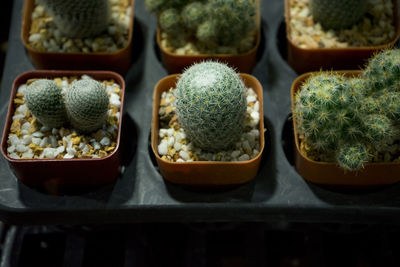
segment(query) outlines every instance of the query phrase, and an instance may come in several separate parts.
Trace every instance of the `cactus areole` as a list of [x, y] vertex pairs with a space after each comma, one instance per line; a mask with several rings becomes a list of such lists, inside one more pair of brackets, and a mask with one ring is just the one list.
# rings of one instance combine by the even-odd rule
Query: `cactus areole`
[[178, 81], [175, 93], [175, 100], [178, 119], [182, 127], [190, 140], [197, 146], [202, 149], [209, 151], [219, 151], [228, 147], [240, 139], [244, 127], [246, 107], [246, 101], [245, 86], [238, 74], [232, 69], [224, 64], [210, 61], [193, 65], [184, 72]]

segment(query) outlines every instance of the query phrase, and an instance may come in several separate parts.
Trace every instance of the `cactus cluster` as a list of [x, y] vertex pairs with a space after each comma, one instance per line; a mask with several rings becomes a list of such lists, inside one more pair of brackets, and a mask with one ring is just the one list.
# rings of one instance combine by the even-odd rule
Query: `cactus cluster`
[[224, 64], [210, 61], [193, 65], [184, 72], [177, 83], [175, 94], [175, 104], [179, 122], [190, 140], [198, 147], [208, 151], [220, 151], [230, 146], [239, 139], [244, 129], [246, 106], [246, 93], [244, 84], [238, 74], [231, 68]]
[[366, 162], [370, 161], [375, 153], [390, 151], [393, 144], [400, 136], [400, 91], [398, 85], [400, 81], [400, 52], [397, 48], [393, 50], [386, 50], [374, 56], [369, 62], [360, 78], [348, 78], [335, 73], [321, 73], [311, 76], [302, 86], [295, 96], [295, 108], [293, 116], [296, 121], [298, 133], [309, 147], [318, 153], [325, 154], [331, 160], [336, 160], [341, 167], [347, 170], [357, 170], [363, 167]]
[[237, 47], [241, 49], [241, 42], [245, 36], [248, 36], [254, 33], [257, 27], [256, 16], [256, 0], [204, 0], [200, 1], [186, 0], [176, 0], [172, 1], [160, 0], [146, 0], [145, 2], [149, 10], [157, 14], [160, 28], [169, 35], [171, 40], [178, 37], [182, 32], [187, 33], [185, 37], [189, 40], [196, 40], [200, 47], [211, 48], [219, 46]]
[[53, 17], [55, 23], [60, 30], [66, 37], [77, 38], [84, 38], [94, 36], [99, 34], [107, 29], [110, 10], [109, 9], [109, 0], [39, 0], [39, 3], [43, 5], [48, 13]]
[[82, 79], [74, 82], [64, 95], [62, 88], [56, 84], [53, 80], [41, 79], [30, 84], [27, 88], [25, 95], [25, 100], [28, 107], [31, 112], [37, 119], [41, 123], [45, 126], [52, 128], [60, 127], [65, 123], [69, 121], [76, 130], [86, 133], [96, 130], [101, 127], [105, 120], [109, 104], [109, 100], [105, 88], [103, 84], [92, 79]]
[[329, 29], [338, 30], [350, 27], [359, 21], [363, 16], [366, 10], [367, 4], [368, 1], [364, 0], [310, 0], [310, 7], [311, 13], [315, 21], [320, 23], [324, 28]]

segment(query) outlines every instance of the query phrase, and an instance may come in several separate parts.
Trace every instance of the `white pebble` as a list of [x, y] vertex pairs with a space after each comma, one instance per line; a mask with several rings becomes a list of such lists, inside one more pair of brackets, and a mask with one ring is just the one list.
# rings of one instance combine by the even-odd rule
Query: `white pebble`
[[[18, 89], [18, 93], [25, 94], [25, 93], [27, 86], [26, 84], [23, 84], [19, 86]], [[20, 107], [24, 105], [26, 104], [21, 105]], [[18, 111], [18, 108], [17, 109]]]
[[107, 137], [103, 137], [100, 142], [101, 145], [105, 146], [109, 146], [110, 144], [111, 143], [109, 138]]
[[46, 126], [42, 126], [40, 130], [43, 134], [44, 133], [50, 131], [50, 128]]
[[178, 162], [185, 162], [183, 159], [179, 158], [175, 161]]
[[25, 122], [21, 127], [21, 130], [28, 130], [28, 132], [31, 128], [32, 127], [30, 123], [29, 122]]
[[28, 110], [28, 108], [26, 104], [22, 104], [24, 105], [21, 105], [17, 108], [15, 112], [16, 114], [20, 114], [24, 115]]
[[159, 155], [167, 155], [168, 151], [167, 141], [165, 140], [163, 140], [158, 146], [158, 151]]
[[18, 137], [17, 135], [13, 134], [11, 135], [9, 135], [8, 140], [10, 141], [11, 145], [14, 145], [15, 146], [21, 143], [21, 141]]
[[67, 147], [67, 152], [70, 156], [71, 155], [75, 156], [77, 152], [75, 148], [71, 147]]
[[9, 156], [10, 158], [15, 159], [19, 159], [20, 157], [15, 153], [11, 153]]
[[43, 137], [44, 135], [42, 132], [38, 131], [35, 132], [31, 135], [34, 137]]
[[233, 152], [232, 150], [231, 157], [233, 158], [237, 158], [240, 154], [240, 150], [234, 150]]
[[182, 144], [178, 142], [175, 142], [173, 147], [175, 147], [173, 148], [177, 151], [180, 151], [182, 147]]
[[190, 157], [188, 153], [184, 151], [180, 151], [179, 154], [179, 155], [182, 159], [188, 161], [186, 160], [190, 160]]
[[93, 149], [95, 150], [99, 150], [101, 147], [100, 143], [96, 142], [94, 142], [93, 145]]
[[14, 115], [12, 118], [13, 120], [20, 119], [24, 118], [25, 116], [22, 114], [17, 114], [19, 115]]
[[43, 148], [47, 146], [48, 144], [49, 139], [50, 138], [46, 137], [42, 139], [39, 145], [39, 146]]
[[70, 159], [74, 158], [74, 155], [72, 154], [66, 154], [62, 157], [65, 159]]
[[251, 95], [247, 96], [246, 100], [247, 98], [247, 103], [255, 102], [256, 101], [256, 97], [254, 95]]
[[32, 136], [28, 135], [24, 135], [22, 139], [23, 144], [28, 145], [32, 142]]
[[39, 145], [42, 139], [40, 138], [32, 137], [32, 143], [37, 144], [35, 145]]
[[117, 107], [120, 107], [121, 103], [119, 95], [115, 94], [116, 93], [111, 93], [109, 101], [110, 101], [110, 104], [112, 104]]
[[50, 135], [49, 138], [51, 146], [55, 148], [56, 147], [58, 147], [58, 143], [56, 137], [54, 135]]
[[167, 131], [167, 135], [171, 137], [172, 136], [174, 135], [174, 129], [173, 128], [169, 128]]
[[240, 161], [246, 161], [250, 159], [249, 155], [245, 154], [241, 155], [238, 159]]
[[22, 144], [18, 144], [16, 147], [16, 151], [22, 153], [28, 151], [29, 148], [26, 146]]
[[24, 152], [21, 156], [21, 158], [25, 158], [32, 159], [34, 155], [32, 150], [30, 148], [28, 151]]
[[11, 153], [15, 151], [15, 146], [12, 145], [8, 147], [7, 150], [8, 153]]
[[175, 142], [174, 136], [173, 138], [172, 136], [168, 138], [167, 144], [169, 147], [173, 147]]
[[41, 34], [37, 33], [33, 34], [32, 33], [29, 37], [28, 41], [31, 43], [35, 43], [41, 40], [43, 36]]

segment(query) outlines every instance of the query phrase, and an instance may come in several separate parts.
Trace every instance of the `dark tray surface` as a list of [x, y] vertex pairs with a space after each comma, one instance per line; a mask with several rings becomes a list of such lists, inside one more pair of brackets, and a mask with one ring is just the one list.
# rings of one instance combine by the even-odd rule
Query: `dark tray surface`
[[[12, 173], [4, 159], [0, 158], [0, 218], [8, 223], [19, 224], [75, 224], [165, 221], [275, 221], [399, 223], [400, 219], [400, 184], [378, 189], [359, 192], [350, 191], [340, 192], [307, 183], [297, 173], [286, 157], [284, 148], [290, 151], [291, 143], [291, 128], [287, 121], [290, 110], [290, 85], [297, 75], [286, 63], [280, 52], [285, 50], [283, 19], [283, 0], [261, 1], [263, 39], [259, 61], [253, 73], [260, 81], [264, 88], [264, 111], [269, 141], [266, 148], [259, 174], [253, 182], [231, 188], [208, 191], [190, 189], [164, 182], [153, 163], [148, 147], [148, 139], [150, 130], [153, 88], [157, 81], [167, 75], [157, 57], [154, 47], [154, 38], [156, 23], [156, 18], [145, 10], [143, 1], [136, 0], [135, 6], [134, 63], [125, 78], [127, 85], [123, 134], [125, 141], [124, 163], [126, 167], [124, 175], [115, 183], [84, 194], [63, 196], [51, 196], [20, 184]], [[21, 19], [23, 0], [15, 0], [14, 4], [8, 51], [0, 96], [0, 117], [5, 118], [11, 86], [14, 79], [22, 72], [34, 69], [24, 50], [20, 37]], [[0, 124], [1, 130], [4, 125], [3, 119]]]

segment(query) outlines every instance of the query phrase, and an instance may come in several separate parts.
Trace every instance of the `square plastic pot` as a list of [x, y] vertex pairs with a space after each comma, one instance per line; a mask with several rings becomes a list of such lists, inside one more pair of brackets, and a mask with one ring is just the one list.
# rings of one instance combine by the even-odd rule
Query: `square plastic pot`
[[[18, 179], [25, 184], [35, 186], [50, 184], [79, 186], [80, 185], [85, 186], [105, 184], [109, 183], [115, 180], [119, 174], [121, 159], [121, 149], [120, 145], [124, 95], [125, 89], [125, 83], [122, 77], [118, 74], [114, 72], [104, 71], [57, 71], [37, 70], [23, 73], [14, 80], [11, 92], [8, 110], [1, 143], [1, 153]], [[110, 154], [103, 158], [96, 158], [92, 159], [84, 158], [80, 159], [76, 158], [70, 159], [16, 159], [10, 158], [7, 154], [7, 142], [13, 115], [15, 111], [13, 101], [19, 87], [30, 79], [37, 78], [45, 78], [52, 79], [58, 77], [63, 77], [80, 76], [84, 74], [88, 75], [97, 80], [108, 80], [112, 79], [121, 87], [121, 100], [118, 136], [115, 150]]]
[[[315, 161], [311, 159], [300, 150], [300, 141], [298, 137], [296, 121], [293, 119], [294, 136], [295, 146], [294, 157], [296, 170], [304, 179], [310, 182], [323, 185], [336, 186], [364, 187], [394, 184], [400, 181], [400, 163], [396, 162], [381, 162], [367, 163], [363, 169], [358, 171], [344, 171], [337, 163], [331, 162], [327, 162]], [[295, 93], [299, 90], [306, 79], [317, 72], [310, 72], [300, 76], [292, 83], [291, 91], [292, 115], [295, 108]], [[353, 76], [359, 76], [362, 71], [337, 71], [350, 77]]]
[[398, 12], [398, 4], [397, 0], [392, 0], [393, 6], [395, 33], [394, 39], [385, 44], [377, 46], [354, 47], [340, 48], [302, 48], [297, 45], [291, 40], [290, 35], [291, 30], [290, 25], [290, 0], [285, 0], [285, 12], [286, 34], [288, 53], [288, 64], [298, 73], [303, 73], [313, 71], [317, 71], [321, 69], [325, 70], [329, 70], [333, 69], [337, 70], [350, 69], [358, 69], [363, 66], [370, 57], [376, 52], [392, 46], [396, 43], [400, 36], [400, 30]]
[[131, 0], [131, 9], [130, 24], [128, 36], [128, 44], [123, 48], [114, 52], [71, 53], [53, 52], [40, 52], [31, 47], [28, 41], [31, 24], [31, 15], [35, 6], [35, 0], [25, 0], [23, 8], [21, 38], [25, 48], [35, 68], [40, 69], [47, 69], [62, 70], [66, 69], [75, 70], [109, 70], [124, 74], [129, 70], [131, 63], [131, 53], [134, 17], [134, 0]]
[[216, 61], [227, 63], [230, 67], [234, 67], [238, 72], [245, 73], [251, 73], [256, 63], [257, 58], [256, 58], [258, 49], [260, 44], [261, 37], [260, 26], [260, 4], [259, 0], [257, 0], [257, 18], [256, 16], [257, 24], [255, 46], [248, 52], [235, 55], [225, 54], [211, 54], [189, 55], [179, 55], [166, 50], [161, 44], [161, 31], [158, 26], [156, 36], [158, 46], [160, 51], [161, 59], [164, 66], [169, 74], [180, 73], [186, 68], [194, 64], [207, 60], [218, 60]]
[[183, 162], [171, 162], [163, 160], [159, 155], [157, 149], [159, 142], [159, 117], [158, 113], [161, 95], [164, 91], [168, 91], [171, 87], [175, 87], [179, 75], [171, 75], [164, 78], [157, 83], [154, 90], [153, 99], [152, 127], [151, 132], [151, 141], [152, 149], [154, 154], [162, 176], [164, 179], [172, 183], [185, 185], [208, 186], [214, 186], [242, 184], [251, 181], [257, 174], [261, 160], [261, 156], [264, 148], [264, 134], [262, 86], [254, 76], [246, 74], [239, 74], [247, 87], [253, 89], [258, 96], [258, 100], [260, 104], [260, 120], [259, 124], [260, 138], [260, 152], [256, 157], [248, 161], [234, 162], [203, 161]]

